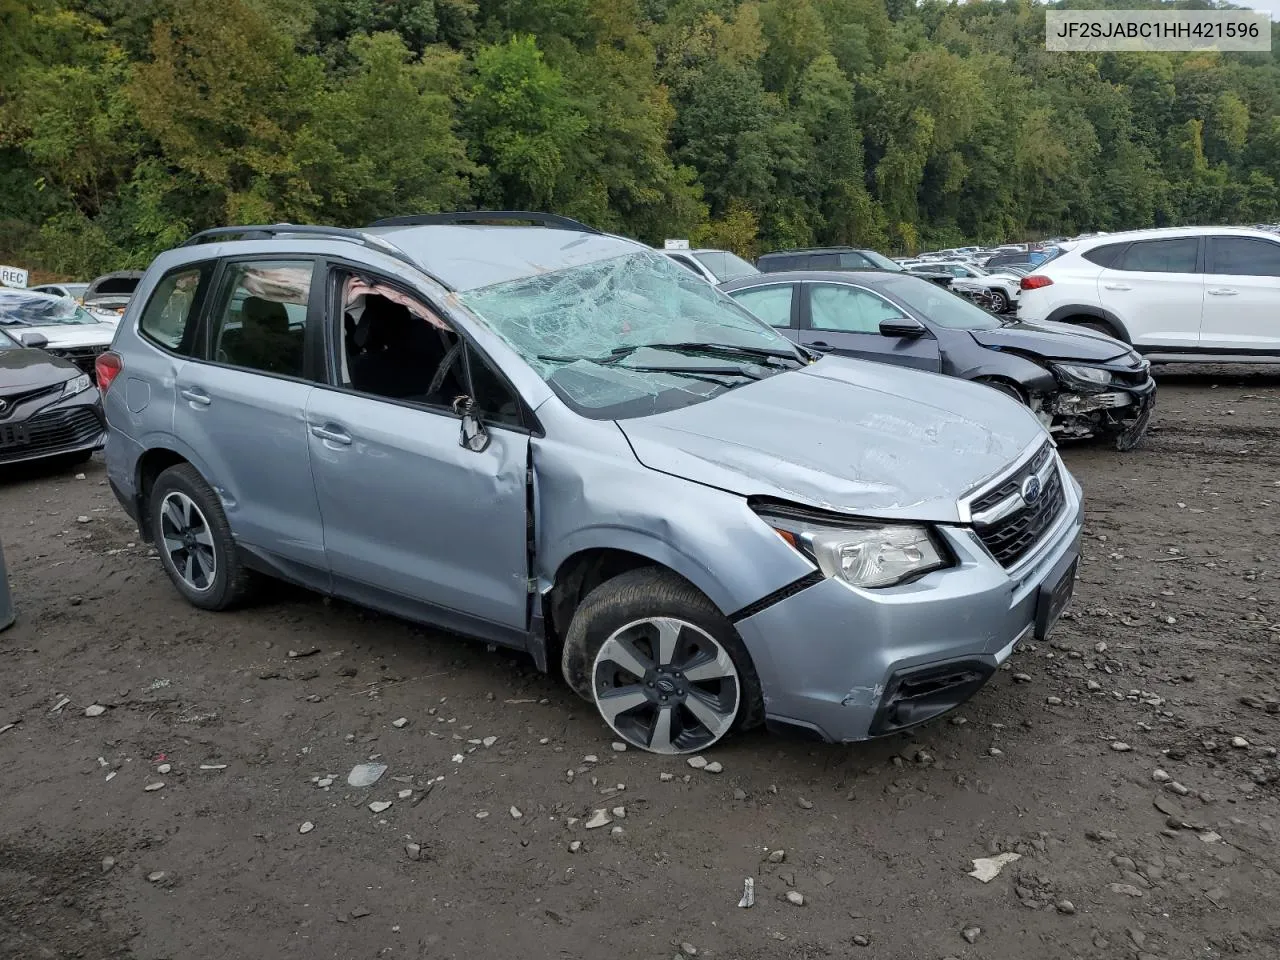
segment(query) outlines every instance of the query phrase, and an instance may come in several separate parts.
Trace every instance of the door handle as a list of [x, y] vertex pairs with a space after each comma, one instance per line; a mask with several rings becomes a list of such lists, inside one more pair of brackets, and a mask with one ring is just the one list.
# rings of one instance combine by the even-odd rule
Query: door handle
[[323, 440], [342, 445], [349, 445], [353, 442], [351, 436], [339, 428], [333, 425], [323, 426], [313, 425], [310, 429], [313, 436]]
[[1119, 283], [1108, 283], [1103, 284], [1104, 288], [1109, 290], [1124, 291], [1128, 291], [1132, 289], [1130, 285]]
[[830, 344], [824, 341], [812, 341], [808, 346], [818, 349], [831, 349]]
[[180, 396], [192, 403], [208, 407], [211, 403], [211, 398], [201, 390], [197, 388], [181, 388], [179, 391]]
[[1237, 295], [1238, 291], [1231, 288], [1211, 288], [1205, 291], [1210, 295], [1219, 296], [1233, 296]]

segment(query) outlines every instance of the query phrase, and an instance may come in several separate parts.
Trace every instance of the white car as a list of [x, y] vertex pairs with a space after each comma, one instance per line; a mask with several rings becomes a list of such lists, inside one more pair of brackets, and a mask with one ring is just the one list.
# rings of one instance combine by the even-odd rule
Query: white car
[[68, 359], [93, 377], [96, 357], [109, 348], [117, 324], [97, 319], [72, 299], [25, 290], [3, 289], [0, 293], [0, 326], [22, 342], [45, 340], [40, 345], [50, 353]]
[[761, 272], [755, 266], [730, 251], [714, 249], [696, 249], [692, 250], [665, 250], [659, 251], [713, 285], [746, 276], [756, 275]]
[[59, 297], [66, 297], [80, 301], [91, 285], [86, 282], [61, 282], [42, 285], [30, 288], [34, 292], [44, 293]]
[[1280, 363], [1280, 237], [1255, 229], [1223, 227], [1185, 227], [1114, 233], [1062, 245], [1062, 251], [1021, 280], [1020, 320], [1059, 321], [1087, 326], [1128, 342], [1154, 362]]
[[953, 277], [949, 284], [950, 289], [962, 294], [989, 293], [991, 298], [991, 310], [998, 314], [1006, 312], [1017, 303], [1020, 293], [1020, 276], [1011, 273], [991, 272], [966, 261], [933, 262], [915, 269], [908, 267], [908, 272], [925, 274], [948, 273]]

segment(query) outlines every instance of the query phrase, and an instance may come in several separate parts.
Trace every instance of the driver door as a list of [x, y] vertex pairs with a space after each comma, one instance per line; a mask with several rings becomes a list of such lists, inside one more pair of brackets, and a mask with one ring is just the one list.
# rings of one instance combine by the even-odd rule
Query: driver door
[[[329, 377], [315, 389], [305, 411], [312, 468], [323, 524], [324, 548], [337, 594], [396, 614], [520, 648], [528, 625], [528, 564], [526, 483], [529, 437], [517, 399], [483, 357], [457, 335], [442, 313], [407, 288], [361, 270], [332, 270], [328, 301]], [[481, 451], [461, 445], [462, 417], [452, 409], [457, 396], [473, 397], [490, 440]], [[373, 329], [373, 314], [383, 326], [407, 322], [408, 328]]]
[[844, 283], [808, 282], [801, 285], [799, 342], [816, 350], [936, 372], [941, 370], [940, 353], [936, 339], [929, 332], [919, 337], [891, 337], [880, 334], [879, 325], [882, 320], [904, 317], [906, 311], [865, 287]]

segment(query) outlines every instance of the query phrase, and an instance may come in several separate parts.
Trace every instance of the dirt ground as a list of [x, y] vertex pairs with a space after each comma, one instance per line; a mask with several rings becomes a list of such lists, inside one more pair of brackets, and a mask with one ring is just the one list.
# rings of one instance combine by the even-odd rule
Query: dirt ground
[[[1154, 433], [1132, 454], [1085, 446], [1064, 451], [1088, 498], [1085, 556], [1077, 598], [1050, 644], [1024, 648], [969, 705], [906, 736], [845, 748], [750, 734], [714, 751], [719, 775], [631, 750], [619, 753], [590, 709], [523, 659], [281, 586], [247, 611], [209, 615], [183, 603], [110, 495], [100, 463], [0, 479], [0, 530], [20, 619], [0, 640], [0, 956], [7, 958], [263, 958], [610, 957], [807, 958], [867, 955], [893, 959], [1280, 957], [1280, 674], [1280, 375], [1205, 371], [1162, 376]], [[974, 857], [1021, 853], [989, 884], [967, 875]], [[348, 771], [374, 758], [390, 768], [372, 789], [348, 787]], [[618, 806], [612, 825], [588, 831], [584, 819]], [[755, 908], [738, 908], [746, 877], [755, 878]]]

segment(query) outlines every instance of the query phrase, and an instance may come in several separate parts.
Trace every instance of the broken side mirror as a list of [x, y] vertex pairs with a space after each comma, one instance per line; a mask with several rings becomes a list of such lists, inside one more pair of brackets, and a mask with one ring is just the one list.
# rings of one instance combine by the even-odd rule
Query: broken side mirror
[[917, 320], [903, 316], [882, 320], [879, 324], [879, 331], [882, 336], [905, 338], [918, 338], [924, 336], [927, 332], [926, 327]]
[[460, 444], [473, 452], [482, 452], [488, 447], [491, 438], [486, 428], [476, 412], [473, 398], [466, 396], [462, 396], [455, 399], [453, 406], [454, 413], [461, 417], [460, 435], [459, 440]]
[[35, 331], [18, 334], [21, 344], [28, 348], [42, 348], [46, 347], [49, 341], [45, 335]]

